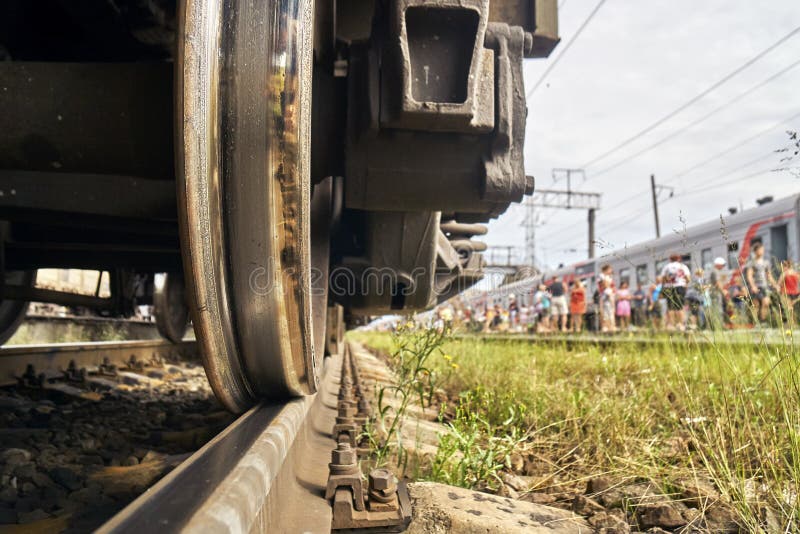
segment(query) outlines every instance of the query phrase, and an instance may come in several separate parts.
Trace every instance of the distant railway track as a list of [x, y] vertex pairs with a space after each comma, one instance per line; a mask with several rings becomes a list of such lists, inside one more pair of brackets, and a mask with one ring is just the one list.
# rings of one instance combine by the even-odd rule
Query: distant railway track
[[199, 360], [197, 344], [193, 341], [185, 341], [177, 344], [164, 340], [139, 340], [133, 341], [83, 342], [34, 345], [16, 345], [0, 347], [0, 385], [5, 386], [17, 384], [27, 373], [31, 379], [43, 376], [48, 379], [56, 379], [71, 367], [78, 370], [85, 369], [89, 372], [104, 365], [125, 366], [135, 362], [146, 362], [152, 360], [167, 360], [171, 358], [179, 358], [185, 360]]
[[765, 345], [777, 347], [788, 343], [793, 345], [792, 336], [787, 336], [787, 342], [782, 338], [780, 332], [776, 330], [770, 331], [760, 331], [734, 337], [726, 337], [719, 336], [714, 339], [704, 336], [700, 333], [688, 333], [681, 335], [647, 337], [647, 333], [640, 333], [631, 337], [623, 333], [612, 335], [581, 335], [577, 336], [563, 335], [536, 335], [491, 333], [493, 334], [456, 334], [455, 338], [461, 340], [499, 340], [516, 341], [543, 344], [558, 344], [566, 347], [597, 346], [606, 347], [621, 346], [638, 346], [642, 347], [687, 345], [704, 346], [719, 345], [717, 346], [741, 347]]

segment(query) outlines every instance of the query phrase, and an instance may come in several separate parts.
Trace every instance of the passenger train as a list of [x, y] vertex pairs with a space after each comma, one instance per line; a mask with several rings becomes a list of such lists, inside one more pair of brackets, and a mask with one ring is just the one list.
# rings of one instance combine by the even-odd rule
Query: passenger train
[[[484, 294], [474, 294], [467, 301], [474, 307], [500, 305], [506, 307], [512, 294], [521, 305], [531, 305], [536, 288], [541, 284], [549, 285], [556, 276], [568, 283], [578, 278], [585, 283], [589, 297], [596, 291], [596, 280], [603, 265], [608, 264], [612, 266], [617, 287], [625, 280], [634, 289], [638, 284], [645, 288], [654, 281], [668, 261], [669, 255], [680, 253], [693, 273], [699, 268], [706, 270], [713, 268], [714, 258], [721, 257], [725, 259], [729, 283], [740, 280], [755, 244], [762, 243], [776, 270], [782, 260], [800, 261], [800, 193], [776, 200], [766, 197], [759, 206], [739, 212], [722, 214], [716, 219], [699, 225], [673, 230], [670, 234], [635, 245], [612, 250], [598, 258], [586, 260], [492, 289]], [[590, 298], [587, 313], [594, 313]]]

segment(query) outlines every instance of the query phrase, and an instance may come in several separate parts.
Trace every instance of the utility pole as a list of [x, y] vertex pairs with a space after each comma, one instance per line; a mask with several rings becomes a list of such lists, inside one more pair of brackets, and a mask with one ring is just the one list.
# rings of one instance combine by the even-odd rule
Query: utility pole
[[656, 185], [654, 173], [650, 177], [652, 198], [656, 233], [656, 237], [660, 238], [660, 226], [658, 206], [658, 197], [661, 192], [665, 190], [669, 191], [669, 198], [672, 198], [674, 194], [674, 187], [660, 185]]
[[588, 254], [590, 258], [594, 257], [595, 241], [595, 219], [596, 211], [600, 208], [601, 198], [601, 194], [588, 192], [579, 192], [572, 190], [557, 190], [537, 189], [532, 197], [526, 200], [524, 204], [530, 211], [534, 208], [579, 209], [586, 209], [588, 212]]
[[572, 206], [571, 198], [573, 193], [572, 186], [572, 174], [580, 174], [585, 182], [585, 173], [584, 169], [572, 168], [552, 168], [551, 175], [554, 183], [559, 181], [560, 178], [566, 178], [567, 185], [566, 194], [567, 194], [566, 201], [566, 209], [570, 209]]
[[650, 177], [651, 184], [651, 188], [653, 208], [654, 213], [655, 223], [656, 237], [659, 238], [660, 236], [660, 226], [658, 208], [657, 196], [657, 192], [654, 173]]

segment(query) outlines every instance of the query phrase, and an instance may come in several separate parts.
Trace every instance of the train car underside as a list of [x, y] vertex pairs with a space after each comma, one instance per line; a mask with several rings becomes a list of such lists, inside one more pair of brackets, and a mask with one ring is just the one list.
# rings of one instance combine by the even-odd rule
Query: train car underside
[[[11, 0], [0, 7], [0, 227], [0, 331], [8, 338], [29, 301], [55, 302], [125, 315], [137, 304], [155, 303], [160, 329], [169, 337], [179, 337], [190, 311], [212, 388], [229, 409], [242, 412], [258, 398], [314, 393], [324, 348], [341, 342], [342, 317], [425, 309], [478, 281], [482, 273], [481, 244], [471, 239], [486, 232], [483, 224], [534, 190], [525, 174], [522, 155], [526, 114], [522, 58], [547, 56], [558, 41], [554, 0], [360, 0], [329, 2], [307, 0], [63, 1]], [[94, 269], [111, 272], [111, 298], [81, 296], [35, 287], [35, 270], [46, 267]]]

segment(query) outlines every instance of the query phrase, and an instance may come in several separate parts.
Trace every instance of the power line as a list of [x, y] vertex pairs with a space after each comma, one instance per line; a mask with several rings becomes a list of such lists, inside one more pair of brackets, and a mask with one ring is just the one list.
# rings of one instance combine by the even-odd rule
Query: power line
[[685, 197], [685, 196], [714, 189], [723, 186], [742, 181], [773, 171], [773, 169], [763, 169], [758, 171], [726, 181], [715, 183], [706, 183], [702, 187], [686, 190], [675, 197]]
[[723, 104], [683, 127], [671, 133], [652, 144], [624, 158], [616, 163], [597, 172], [592, 173], [592, 177], [596, 177], [615, 169], [649, 151], [673, 139], [682, 133], [696, 126], [726, 108], [759, 89], [767, 85], [800, 64], [800, 60], [798, 60], [759, 83], [751, 87], [747, 90], [735, 96]]
[[686, 169], [672, 176], [671, 181], [673, 181], [684, 176], [705, 165], [727, 154], [740, 147], [780, 126], [797, 118], [800, 117], [800, 111], [791, 116], [778, 122], [763, 130], [739, 142]]
[[599, 0], [596, 6], [584, 21], [570, 40], [561, 50], [559, 54], [548, 66], [545, 71], [534, 85], [528, 92], [525, 99], [530, 99], [533, 94], [538, 88], [553, 69], [564, 56], [570, 48], [575, 42], [606, 0]]
[[[775, 155], [775, 152], [768, 152], [757, 157], [732, 169], [724, 171], [704, 181], [704, 184], [710, 184], [715, 182], [720, 178], [726, 177]], [[650, 194], [649, 189], [638, 192], [604, 209], [608, 212], [631, 201]], [[610, 219], [613, 221], [621, 220], [629, 216], [624, 215]], [[674, 177], [671, 179], [664, 180], [662, 184], [670, 183], [674, 182]], [[674, 196], [676, 197], [685, 196], [685, 191]]]
[[680, 106], [654, 122], [640, 131], [584, 164], [580, 167], [586, 168], [604, 159], [613, 153], [628, 145], [642, 136], [648, 133], [712, 92], [770, 52], [778, 47], [788, 40], [800, 31], [800, 27], [797, 27], [789, 33], [737, 68]]
[[[762, 174], [764, 170], [738, 178], [731, 180], [718, 183], [719, 178], [727, 177], [756, 163], [776, 154], [773, 152], [769, 152], [740, 165], [732, 169], [727, 170], [712, 177], [705, 181], [702, 188], [686, 190], [675, 195], [671, 198], [677, 198], [684, 197], [692, 193], [700, 192]], [[621, 214], [608, 220], [598, 222], [599, 229], [605, 233], [620, 227], [628, 223], [632, 219], [648, 212], [650, 209], [649, 204], [648, 207], [633, 214]], [[607, 213], [620, 206], [626, 204], [631, 201], [650, 194], [649, 189], [632, 195], [604, 209]], [[564, 233], [558, 235], [560, 240], [577, 238], [580, 234], [579, 232]], [[572, 244], [572, 241], [568, 241], [567, 244]], [[609, 223], [614, 226], [608, 227]], [[668, 183], [666, 179], [663, 183]]]

